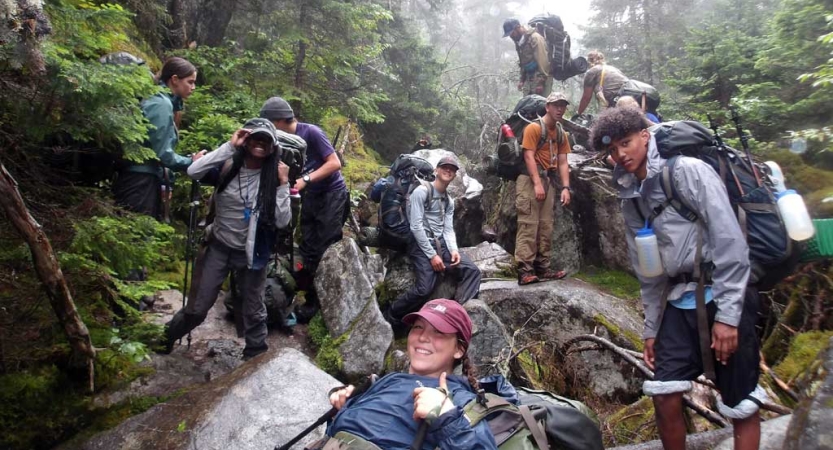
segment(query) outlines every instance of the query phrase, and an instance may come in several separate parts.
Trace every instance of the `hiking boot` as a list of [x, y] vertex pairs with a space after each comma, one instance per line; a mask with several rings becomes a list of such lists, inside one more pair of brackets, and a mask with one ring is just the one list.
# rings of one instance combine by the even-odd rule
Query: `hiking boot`
[[266, 352], [269, 346], [264, 344], [263, 346], [250, 348], [251, 347], [246, 347], [243, 352], [242, 360], [247, 361], [261, 354]]
[[518, 283], [521, 286], [539, 282], [541, 280], [535, 274], [529, 273], [522, 273], [524, 274], [519, 274]]
[[559, 280], [563, 278], [567, 275], [566, 271], [562, 270], [557, 271], [549, 269], [539, 272], [536, 274], [539, 279], [543, 281], [546, 280]]
[[157, 341], [157, 346], [155, 346], [155, 352], [162, 354], [171, 354], [175, 345], [177, 340], [170, 337], [167, 326], [163, 332], [163, 336], [160, 341]]
[[408, 331], [410, 327], [402, 322], [401, 319], [394, 317], [391, 313], [390, 306], [383, 313], [383, 318], [390, 324], [395, 337], [402, 337], [403, 333], [404, 332]]

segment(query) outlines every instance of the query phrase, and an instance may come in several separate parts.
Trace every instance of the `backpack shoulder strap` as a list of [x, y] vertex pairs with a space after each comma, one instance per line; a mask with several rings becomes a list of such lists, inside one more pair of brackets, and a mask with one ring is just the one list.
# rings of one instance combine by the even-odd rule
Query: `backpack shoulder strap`
[[[664, 208], [669, 204], [683, 217], [692, 222], [699, 220], [700, 218], [696, 211], [688, 206], [679, 193], [673, 177], [674, 169], [678, 160], [679, 156], [671, 156], [667, 161], [661, 172], [661, 186], [665, 195], [668, 200], [660, 207]], [[652, 214], [651, 220], [657, 215]]]
[[527, 427], [530, 431], [536, 444], [539, 449], [550, 449], [545, 431], [533, 415], [529, 407], [529, 406], [524, 405], [519, 406], [519, 410]]
[[485, 393], [484, 397], [485, 401], [481, 402], [475, 399], [466, 404], [463, 409], [463, 413], [470, 422], [472, 427], [490, 415], [498, 411], [504, 411], [517, 412], [518, 407], [510, 403], [498, 395], [489, 393]]

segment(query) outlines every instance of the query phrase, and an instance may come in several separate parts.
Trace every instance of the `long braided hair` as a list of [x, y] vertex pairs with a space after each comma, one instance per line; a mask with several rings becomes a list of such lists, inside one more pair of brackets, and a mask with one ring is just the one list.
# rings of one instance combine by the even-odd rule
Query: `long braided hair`
[[[256, 208], [253, 212], [259, 213], [258, 225], [267, 227], [267, 229], [276, 229], [275, 209], [276, 205], [276, 193], [278, 185], [277, 168], [280, 161], [280, 145], [274, 145], [272, 153], [264, 160], [260, 174], [259, 188], [255, 201]], [[234, 178], [238, 176], [240, 170], [243, 165], [247, 150], [245, 143], [242, 147], [237, 147], [232, 159], [232, 165], [226, 176], [221, 180], [216, 191], [221, 193]]]

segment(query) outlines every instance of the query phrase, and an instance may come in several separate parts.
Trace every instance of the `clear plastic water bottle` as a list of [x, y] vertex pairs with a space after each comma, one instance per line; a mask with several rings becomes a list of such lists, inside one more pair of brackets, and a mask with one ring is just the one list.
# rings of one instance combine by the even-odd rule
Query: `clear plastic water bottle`
[[803, 241], [809, 239], [814, 236], [815, 232], [814, 226], [802, 197], [794, 190], [788, 189], [777, 194], [777, 204], [790, 238], [796, 241]]
[[776, 193], [782, 192], [786, 190], [783, 173], [780, 167], [776, 162], [772, 161], [767, 161], [763, 163], [770, 168], [771, 173], [770, 178], [773, 183], [773, 187]]
[[652, 229], [646, 224], [646, 226], [637, 231], [635, 241], [638, 259], [638, 270], [640, 274], [645, 277], [655, 277], [663, 274], [664, 272], [660, 255], [656, 236]]

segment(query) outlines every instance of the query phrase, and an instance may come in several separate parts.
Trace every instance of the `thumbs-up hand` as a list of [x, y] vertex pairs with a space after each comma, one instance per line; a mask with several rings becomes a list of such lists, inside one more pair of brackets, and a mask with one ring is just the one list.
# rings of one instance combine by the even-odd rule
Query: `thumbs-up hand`
[[429, 423], [441, 415], [453, 409], [454, 405], [449, 396], [445, 371], [440, 375], [438, 388], [420, 387], [416, 388], [413, 393], [414, 399], [414, 419], [418, 420], [422, 419], [428, 421]]

